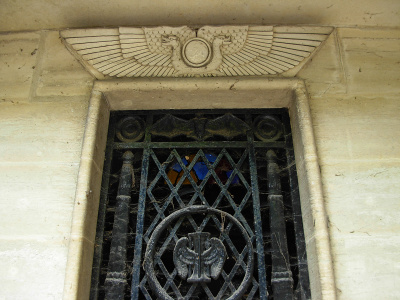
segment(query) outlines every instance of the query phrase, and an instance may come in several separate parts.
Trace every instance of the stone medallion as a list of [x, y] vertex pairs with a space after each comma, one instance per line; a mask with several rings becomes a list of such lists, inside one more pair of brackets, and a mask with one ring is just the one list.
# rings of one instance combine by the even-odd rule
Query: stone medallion
[[201, 67], [209, 63], [212, 56], [212, 51], [210, 46], [208, 42], [201, 38], [192, 38], [185, 43], [182, 49], [182, 57], [184, 61], [188, 66], [195, 67]]

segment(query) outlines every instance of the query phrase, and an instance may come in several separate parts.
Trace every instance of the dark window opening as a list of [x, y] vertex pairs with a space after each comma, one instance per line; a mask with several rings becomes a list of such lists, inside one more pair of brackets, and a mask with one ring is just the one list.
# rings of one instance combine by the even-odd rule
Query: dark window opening
[[286, 109], [256, 109], [248, 110], [119, 111], [111, 113], [102, 185], [92, 274], [90, 299], [311, 299], [299, 196], [289, 117]]

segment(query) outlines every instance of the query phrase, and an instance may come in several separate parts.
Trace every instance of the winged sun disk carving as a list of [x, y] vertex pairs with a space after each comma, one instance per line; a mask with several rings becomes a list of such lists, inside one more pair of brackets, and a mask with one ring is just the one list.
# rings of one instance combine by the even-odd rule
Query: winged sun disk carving
[[258, 75], [295, 75], [299, 68], [315, 50], [331, 34], [332, 28], [328, 27], [243, 26], [204, 26], [197, 30], [187, 26], [177, 27], [163, 27], [141, 28], [121, 27], [117, 29], [98, 29], [66, 30], [61, 32], [61, 37], [69, 49], [84, 65], [87, 69], [99, 79], [109, 77], [158, 77], [201, 76], [235, 76]]

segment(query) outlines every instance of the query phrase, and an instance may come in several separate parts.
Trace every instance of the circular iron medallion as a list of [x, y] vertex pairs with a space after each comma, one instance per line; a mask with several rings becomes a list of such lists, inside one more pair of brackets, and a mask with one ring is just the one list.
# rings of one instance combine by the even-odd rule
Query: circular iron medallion
[[266, 116], [259, 116], [255, 119], [254, 124], [254, 135], [262, 141], [275, 141], [281, 138], [283, 131], [281, 123], [276, 117], [272, 116], [264, 115]]
[[[239, 230], [244, 238], [247, 249], [247, 261], [244, 278], [238, 288], [226, 300], [234, 300], [241, 299], [251, 282], [254, 265], [254, 258], [251, 240], [246, 230], [236, 218], [229, 213], [203, 205], [194, 205], [179, 210], [173, 213], [160, 222], [153, 232], [148, 242], [143, 265], [145, 270], [150, 287], [158, 298], [164, 300], [173, 300], [173, 299], [162, 286], [158, 280], [154, 267], [154, 255], [155, 257], [157, 243], [161, 235], [172, 223], [175, 220], [188, 215], [201, 214], [213, 214], [217, 216], [222, 216], [230, 220]], [[220, 239], [217, 243], [217, 238], [211, 238], [214, 239], [214, 244], [220, 244], [220, 246], [214, 247], [224, 253], [224, 247]], [[198, 232], [198, 233], [189, 234], [189, 236], [198, 235], [200, 240], [203, 234], [207, 240], [209, 233]], [[202, 282], [203, 285], [207, 280], [201, 280], [201, 278], [194, 278], [192, 282]], [[181, 238], [178, 242], [176, 248], [182, 248], [179, 241], [187, 242]], [[204, 255], [210, 251], [209, 250], [205, 250], [200, 256]], [[191, 282], [190, 277], [187, 282]], [[188, 250], [194, 252], [196, 251]]]
[[116, 126], [117, 128], [116, 134], [119, 140], [123, 142], [135, 142], [140, 140], [144, 135], [144, 129], [145, 125], [143, 120], [139, 117], [128, 116], [128, 117], [121, 119]]

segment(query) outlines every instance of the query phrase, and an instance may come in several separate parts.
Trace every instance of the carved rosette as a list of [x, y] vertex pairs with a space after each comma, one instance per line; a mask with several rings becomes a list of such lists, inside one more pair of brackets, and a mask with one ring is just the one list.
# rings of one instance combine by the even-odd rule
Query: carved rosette
[[112, 29], [89, 29], [67, 30], [61, 32], [61, 37], [68, 48], [94, 76], [100, 79], [111, 77], [152, 77], [229, 76], [272, 75], [294, 76], [331, 32], [332, 27], [298, 27], [276, 26], [204, 26], [200, 28], [162, 26], [151, 28], [139, 28], [123, 27]]

